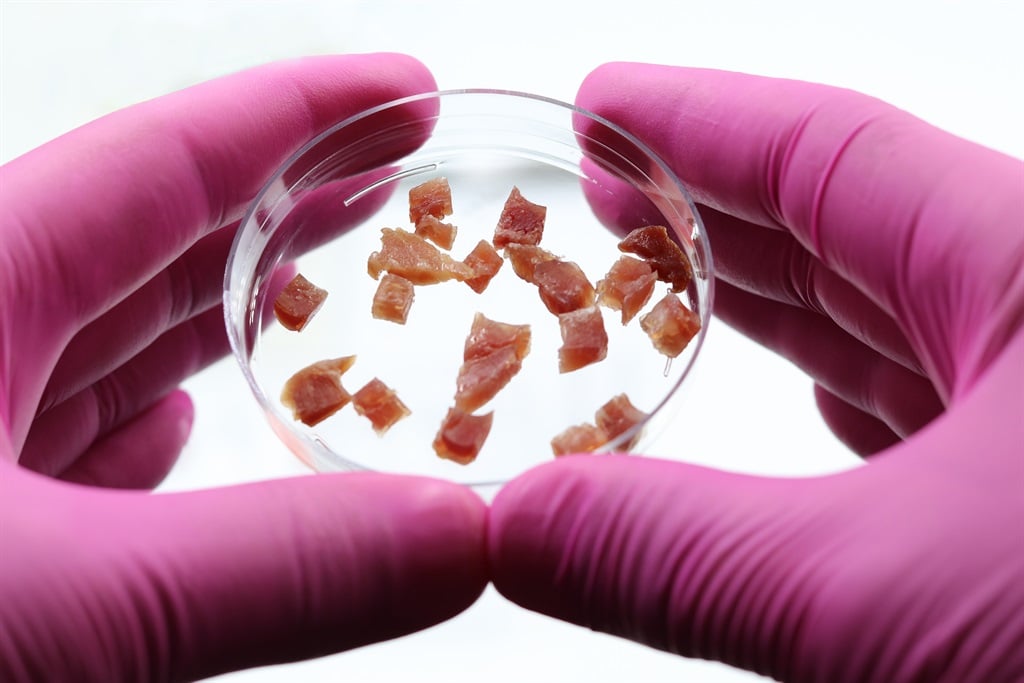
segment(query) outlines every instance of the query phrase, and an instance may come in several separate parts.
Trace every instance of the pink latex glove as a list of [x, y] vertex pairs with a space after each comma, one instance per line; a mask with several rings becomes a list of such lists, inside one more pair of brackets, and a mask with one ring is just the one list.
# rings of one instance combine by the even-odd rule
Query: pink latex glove
[[[762, 478], [639, 457], [572, 456], [526, 474], [503, 489], [493, 502], [488, 533], [493, 582], [505, 596], [531, 609], [682, 655], [719, 660], [787, 681], [992, 682], [1024, 681], [1024, 166], [1020, 161], [956, 138], [882, 102], [853, 92], [816, 85], [694, 69], [612, 63], [594, 71], [583, 84], [577, 103], [633, 131], [666, 159], [702, 205], [718, 270], [716, 313], [725, 321], [791, 360], [815, 380], [821, 415], [840, 438], [865, 455], [878, 451], [866, 465], [840, 474], [809, 478]], [[595, 208], [613, 226], [652, 218], [643, 202], [605, 199]]]
[[310, 58], [270, 65], [201, 85], [103, 117], [9, 163], [0, 170], [0, 560], [0, 681], [184, 681], [244, 667], [326, 654], [404, 634], [452, 616], [472, 603], [487, 583], [483, 556], [485, 505], [467, 489], [434, 481], [359, 474], [298, 478], [165, 496], [111, 488], [146, 488], [161, 481], [190, 433], [192, 404], [175, 386], [190, 374], [228, 351], [220, 305], [224, 263], [239, 217], [267, 176], [300, 144], [327, 126], [368, 106], [436, 86], [421, 64], [398, 54]]

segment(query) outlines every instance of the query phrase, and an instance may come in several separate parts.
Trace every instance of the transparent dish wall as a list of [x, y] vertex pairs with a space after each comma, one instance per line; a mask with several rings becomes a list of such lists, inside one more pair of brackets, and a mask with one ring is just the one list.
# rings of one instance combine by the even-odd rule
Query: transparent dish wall
[[[225, 314], [230, 340], [245, 377], [275, 432], [292, 452], [316, 471], [368, 470], [433, 476], [473, 485], [492, 485], [553, 458], [550, 440], [568, 426], [593, 421], [598, 406], [621, 392], [650, 417], [635, 430], [608, 444], [607, 449], [641, 452], [658, 436], [666, 420], [686, 418], [680, 405], [687, 377], [702, 344], [709, 320], [712, 284], [710, 254], [699, 218], [684, 189], [666, 167], [630, 135], [572, 106], [525, 94], [475, 90], [434, 93], [392, 102], [339, 124], [295, 154], [268, 183], [244, 218], [229, 260], [225, 281]], [[514, 185], [528, 200], [548, 207], [542, 248], [578, 264], [595, 284], [621, 254], [616, 247], [625, 231], [656, 220], [672, 230], [693, 265], [694, 279], [680, 297], [701, 318], [702, 330], [681, 355], [668, 362], [634, 320], [624, 327], [617, 312], [602, 307], [609, 340], [607, 359], [571, 373], [558, 373], [559, 323], [540, 301], [536, 287], [518, 278], [507, 261], [482, 295], [455, 281], [417, 287], [406, 325], [372, 319], [369, 308], [378, 283], [367, 274], [367, 258], [380, 248], [382, 227], [413, 229], [409, 222], [408, 189], [441, 175], [450, 183], [457, 237], [450, 256], [460, 260], [482, 239], [490, 240], [505, 200]], [[493, 428], [477, 460], [465, 466], [438, 458], [430, 445], [452, 400], [466, 336], [476, 311], [501, 322], [531, 325], [532, 344], [519, 374], [479, 412], [494, 411]], [[358, 358], [341, 380], [351, 393], [375, 376], [394, 389], [412, 413], [381, 437], [349, 406], [312, 428], [294, 420], [279, 398], [287, 377], [314, 361], [348, 355]], [[274, 321], [270, 306], [283, 280], [273, 272], [287, 264], [330, 293], [323, 308], [302, 332], [289, 332]], [[647, 206], [627, 215], [597, 217], [589, 199], [641, 193]], [[644, 312], [666, 293], [668, 286], [660, 282]]]

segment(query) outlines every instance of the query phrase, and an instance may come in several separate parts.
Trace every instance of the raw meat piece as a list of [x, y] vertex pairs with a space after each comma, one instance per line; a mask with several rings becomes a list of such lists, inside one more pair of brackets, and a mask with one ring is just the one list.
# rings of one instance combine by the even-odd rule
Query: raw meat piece
[[536, 284], [534, 277], [536, 267], [539, 263], [558, 259], [555, 255], [535, 245], [511, 243], [504, 250], [516, 275], [522, 279], [532, 284]]
[[[597, 410], [595, 414], [595, 420], [598, 428], [602, 430], [607, 436], [608, 441], [614, 440], [647, 418], [646, 414], [635, 407], [631, 402], [626, 394], [619, 394], [611, 399]], [[621, 446], [627, 449], [632, 446], [636, 439], [635, 438], [627, 444]]]
[[398, 399], [394, 391], [377, 378], [374, 378], [352, 396], [353, 406], [357, 413], [368, 418], [377, 434], [383, 436], [395, 423], [411, 414], [410, 410]]
[[274, 300], [274, 313], [279, 322], [287, 329], [293, 331], [301, 331], [322, 307], [328, 295], [327, 291], [312, 284], [302, 274], [297, 274], [282, 290]]
[[408, 279], [392, 273], [384, 273], [379, 282], [372, 304], [372, 314], [374, 318], [402, 324], [406, 322], [414, 297], [414, 286]]
[[696, 313], [689, 310], [676, 295], [669, 293], [646, 314], [640, 317], [640, 326], [648, 335], [659, 352], [671, 358], [677, 357], [685, 348], [700, 329], [700, 320]]
[[382, 249], [371, 254], [368, 260], [368, 272], [375, 280], [385, 271], [404, 277], [416, 285], [434, 284], [452, 279], [463, 281], [475, 275], [473, 269], [460, 261], [456, 261], [416, 234], [397, 228], [382, 228]]
[[658, 279], [670, 283], [674, 292], [684, 291], [692, 278], [692, 270], [688, 260], [679, 246], [669, 235], [666, 226], [652, 225], [633, 230], [618, 244], [619, 251], [638, 255], [650, 263], [657, 273]]
[[486, 356], [501, 348], [512, 348], [517, 359], [522, 360], [529, 353], [531, 338], [531, 329], [529, 325], [518, 325], [493, 321], [478, 312], [474, 317], [470, 332], [464, 346], [464, 362]]
[[409, 194], [409, 218], [411, 223], [418, 226], [422, 217], [429, 215], [439, 219], [449, 216], [453, 213], [451, 194], [449, 183], [445, 177], [438, 177], [420, 184], [410, 189]]
[[466, 284], [477, 293], [481, 293], [486, 289], [490, 282], [500, 269], [504, 262], [502, 257], [487, 240], [481, 240], [465, 258], [462, 262], [473, 269], [474, 275], [465, 280]]
[[530, 350], [531, 333], [529, 325], [517, 325], [490, 320], [478, 312], [474, 317], [470, 332], [465, 342], [463, 355], [464, 361], [459, 370], [456, 381], [455, 407], [465, 412], [472, 412], [488, 402], [521, 370], [522, 361]]
[[440, 220], [452, 214], [452, 204], [450, 187], [446, 178], [440, 177], [425, 182], [410, 189], [409, 194], [409, 217], [415, 228], [415, 234], [430, 240], [446, 250], [450, 250], [454, 242], [457, 230], [455, 226]]
[[603, 360], [607, 354], [608, 337], [603, 322], [603, 318], [600, 310], [596, 305], [559, 315], [559, 324], [563, 343], [559, 350], [559, 372], [564, 373], [574, 371], [590, 364]]
[[556, 315], [573, 311], [593, 305], [596, 297], [595, 289], [581, 268], [574, 262], [555, 259], [538, 263], [534, 270], [534, 281], [538, 288], [541, 300], [550, 312]]
[[608, 439], [604, 431], [589, 422], [573, 426], [570, 426], [551, 440], [551, 444], [554, 455], [559, 456], [574, 453], [585, 453], [594, 451], [604, 445]]
[[431, 215], [427, 214], [419, 219], [415, 225], [415, 234], [431, 241], [441, 248], [448, 250], [452, 249], [457, 232], [457, 227], [450, 223], [446, 223]]
[[505, 203], [496, 228], [492, 242], [495, 248], [500, 249], [512, 243], [536, 245], [541, 241], [546, 217], [546, 207], [531, 202], [525, 199], [517, 187], [513, 187]]
[[284, 405], [291, 410], [294, 418], [309, 426], [313, 426], [332, 415], [350, 402], [352, 398], [341, 384], [341, 377], [355, 362], [356, 356], [347, 356], [339, 358], [323, 360], [312, 364], [298, 371], [287, 380], [282, 391], [281, 400]]
[[481, 407], [494, 397], [521, 370], [522, 362], [514, 346], [506, 346], [497, 349], [486, 355], [473, 358], [464, 362], [460, 367], [456, 380], [455, 407], [466, 412], [471, 412]]
[[466, 465], [474, 461], [479, 453], [491, 429], [493, 420], [493, 412], [480, 415], [473, 415], [455, 408], [450, 407], [433, 442], [433, 448], [439, 457], [450, 460], [462, 465]]
[[605, 277], [597, 283], [598, 302], [611, 309], [621, 311], [622, 325], [627, 324], [645, 305], [654, 291], [656, 275], [649, 263], [627, 256], [622, 256], [612, 266]]

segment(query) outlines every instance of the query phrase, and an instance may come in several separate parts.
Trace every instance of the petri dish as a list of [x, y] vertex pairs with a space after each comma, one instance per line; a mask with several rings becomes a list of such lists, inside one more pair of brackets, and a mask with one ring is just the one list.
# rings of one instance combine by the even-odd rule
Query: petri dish
[[[658, 438], [668, 420], [679, 419], [689, 376], [706, 335], [713, 296], [712, 262], [707, 237], [692, 199], [668, 166], [630, 133], [573, 105], [526, 93], [481, 89], [423, 93], [377, 106], [336, 124], [294, 153], [267, 182], [242, 218], [225, 272], [224, 315], [232, 350], [258, 405], [285, 446], [311, 468], [319, 472], [363, 470], [431, 476], [479, 487], [496, 486], [554, 457], [550, 441], [568, 426], [594, 422], [598, 408], [623, 393], [647, 418], [594, 452], [641, 452]], [[573, 372], [559, 373], [558, 354], [563, 341], [558, 317], [545, 308], [537, 287], [516, 275], [507, 259], [481, 294], [457, 280], [417, 286], [405, 325], [373, 318], [370, 307], [379, 282], [368, 273], [368, 256], [381, 249], [382, 228], [414, 230], [409, 217], [409, 189], [441, 176], [451, 188], [453, 214], [443, 220], [457, 226], [456, 240], [447, 254], [460, 262], [480, 240], [491, 241], [504, 204], [514, 186], [529, 201], [547, 208], [541, 247], [559, 258], [575, 262], [595, 285], [621, 255], [617, 244], [632, 229], [655, 223], [664, 225], [682, 249], [693, 270], [693, 279], [675, 296], [700, 319], [700, 330], [679, 356], [670, 359], [658, 352], [638, 322], [670, 289], [661, 281], [641, 313], [624, 326], [617, 311], [599, 305], [608, 339], [606, 358]], [[464, 465], [436, 456], [432, 443], [453, 400], [466, 337], [477, 312], [498, 322], [530, 326], [531, 346], [517, 374], [476, 414], [492, 413], [492, 428], [476, 459]], [[285, 381], [301, 368], [320, 360], [353, 355], [357, 360], [340, 380], [350, 394], [376, 378], [392, 389], [411, 413], [381, 435], [350, 404], [312, 427], [295, 420], [280, 398]], [[300, 333], [288, 330], [275, 321], [271, 305], [285, 282], [296, 271], [329, 293], [323, 306]]]

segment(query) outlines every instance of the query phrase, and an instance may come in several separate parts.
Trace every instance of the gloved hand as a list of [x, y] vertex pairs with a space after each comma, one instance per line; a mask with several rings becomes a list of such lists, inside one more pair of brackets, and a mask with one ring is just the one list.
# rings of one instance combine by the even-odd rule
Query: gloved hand
[[[844, 473], [808, 478], [764, 478], [633, 456], [573, 456], [532, 471], [505, 487], [492, 505], [488, 534], [493, 583], [507, 598], [534, 610], [686, 656], [715, 659], [788, 681], [1005, 682], [1024, 680], [1024, 230], [1024, 166], [1020, 161], [956, 138], [882, 102], [853, 92], [804, 83], [693, 69], [612, 63], [594, 71], [583, 84], [577, 103], [631, 130], [668, 161], [701, 204], [718, 270], [716, 313], [726, 322], [789, 359], [813, 378], [821, 414], [837, 436], [870, 460]], [[602, 199], [596, 210], [610, 224], [650, 218], [642, 201]]]
[[5, 165], [0, 172], [0, 577], [0, 681], [190, 680], [224, 671], [324, 654], [404, 634], [452, 616], [472, 603], [487, 583], [482, 549], [486, 506], [467, 489], [434, 481], [358, 474], [300, 478], [164, 496], [109, 488], [151, 488], [168, 472], [189, 434], [193, 407], [178, 382], [228, 351], [220, 305], [224, 264], [240, 214], [266, 178], [300, 144], [331, 124], [366, 107], [436, 86], [420, 63], [396, 54], [303, 59], [274, 64], [194, 87], [102, 118]]

